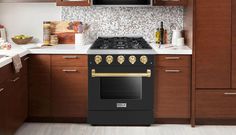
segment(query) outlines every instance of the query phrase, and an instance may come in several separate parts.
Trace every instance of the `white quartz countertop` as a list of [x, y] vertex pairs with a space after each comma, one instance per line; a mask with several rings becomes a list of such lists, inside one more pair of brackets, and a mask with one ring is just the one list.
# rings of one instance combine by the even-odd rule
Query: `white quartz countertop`
[[[17, 45], [13, 45], [11, 50], [0, 50], [0, 55], [5, 55], [9, 57], [0, 58], [0, 68], [12, 62], [12, 56], [14, 56], [18, 54], [22, 57], [28, 54], [88, 54], [88, 51], [91, 45], [78, 46], [74, 47], [76, 46], [72, 44], [68, 45], [62, 44], [54, 46], [45, 46], [41, 47], [41, 44], [31, 44], [27, 45], [22, 45], [24, 46]], [[186, 46], [179, 47], [175, 47], [170, 45], [163, 45], [160, 47], [156, 44], [150, 44], [153, 48], [154, 52], [157, 52], [154, 54], [159, 54], [182, 55], [192, 55], [192, 49]]]

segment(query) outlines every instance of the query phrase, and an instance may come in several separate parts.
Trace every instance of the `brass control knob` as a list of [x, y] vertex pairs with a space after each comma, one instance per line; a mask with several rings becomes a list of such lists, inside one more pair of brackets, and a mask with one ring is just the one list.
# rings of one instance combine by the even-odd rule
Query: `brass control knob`
[[132, 65], [133, 64], [136, 62], [136, 57], [133, 55], [129, 57], [129, 61]]
[[140, 57], [140, 62], [144, 64], [146, 64], [148, 61], [148, 57], [144, 55]]
[[97, 54], [94, 58], [94, 60], [96, 64], [100, 64], [102, 61], [102, 56], [98, 55]]
[[117, 57], [117, 60], [119, 64], [123, 64], [125, 60], [125, 57], [121, 55]]
[[109, 55], [106, 57], [106, 61], [109, 65], [110, 64], [113, 62], [113, 56]]

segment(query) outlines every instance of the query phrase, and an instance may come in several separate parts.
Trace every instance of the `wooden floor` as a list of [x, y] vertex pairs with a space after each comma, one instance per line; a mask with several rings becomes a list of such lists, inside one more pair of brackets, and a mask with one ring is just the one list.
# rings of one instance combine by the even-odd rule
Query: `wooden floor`
[[87, 124], [57, 124], [37, 123], [26, 123], [17, 131], [16, 135], [236, 135], [236, 126], [198, 126], [194, 128], [191, 128], [190, 125], [153, 125], [149, 127], [145, 127], [139, 126], [130, 127], [122, 126], [124, 127], [114, 126], [91, 126]]

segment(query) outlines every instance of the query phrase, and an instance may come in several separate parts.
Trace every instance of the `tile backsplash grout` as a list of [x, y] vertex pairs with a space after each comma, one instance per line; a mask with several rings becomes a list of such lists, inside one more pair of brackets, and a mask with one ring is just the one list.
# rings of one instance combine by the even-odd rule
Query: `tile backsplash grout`
[[77, 20], [81, 21], [90, 25], [90, 28], [86, 35], [87, 42], [92, 42], [99, 36], [143, 36], [147, 41], [151, 42], [155, 42], [155, 31], [159, 26], [161, 21], [163, 21], [165, 29], [167, 29], [169, 34], [168, 38], [170, 41], [171, 33], [171, 26], [178, 27], [179, 29], [183, 29], [183, 17], [184, 7], [165, 7], [159, 6], [161, 7], [62, 7], [61, 19], [65, 21], [73, 21]]

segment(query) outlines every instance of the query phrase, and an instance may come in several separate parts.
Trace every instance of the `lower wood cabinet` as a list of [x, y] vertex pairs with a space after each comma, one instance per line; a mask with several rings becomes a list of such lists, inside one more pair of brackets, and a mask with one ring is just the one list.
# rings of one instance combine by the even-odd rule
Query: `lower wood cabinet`
[[223, 119], [227, 119], [236, 118], [236, 91], [234, 90], [197, 90], [196, 93], [196, 118], [204, 118]]
[[51, 59], [50, 55], [32, 55], [30, 56], [29, 65], [29, 117], [32, 118], [39, 117], [37, 118], [44, 117], [51, 117]]
[[[155, 118], [182, 118], [186, 119], [190, 118], [190, 91], [191, 77], [190, 72], [191, 74], [191, 70], [190, 62], [191, 56], [183, 56], [163, 55], [157, 57], [156, 64], [159, 66], [156, 68], [155, 79], [156, 77], [155, 84]], [[178, 64], [180, 63], [185, 63], [183, 64]]]
[[55, 117], [87, 117], [87, 113], [88, 83], [88, 68], [86, 67], [52, 67], [52, 116]]
[[7, 97], [7, 88], [6, 84], [0, 84], [0, 135], [5, 135], [7, 130], [6, 131], [7, 126], [6, 128], [6, 124], [7, 118], [6, 120], [7, 112], [7, 101], [6, 103]]

